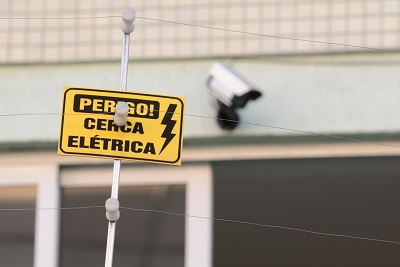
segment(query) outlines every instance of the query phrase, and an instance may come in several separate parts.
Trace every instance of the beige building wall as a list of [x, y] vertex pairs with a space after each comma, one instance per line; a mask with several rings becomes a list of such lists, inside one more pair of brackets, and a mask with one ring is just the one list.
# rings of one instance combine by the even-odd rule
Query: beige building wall
[[[13, 1], [3, 0], [0, 4], [0, 63], [97, 61], [102, 60], [119, 60], [121, 32], [119, 31], [121, 10], [127, 6], [137, 10], [136, 29], [133, 35], [135, 46], [131, 52], [131, 57], [139, 59], [182, 58], [195, 58], [219, 56], [235, 56], [244, 57], [260, 55], [362, 51], [369, 51], [356, 46], [393, 50], [399, 48], [400, 6], [399, 1], [389, 0], [341, 1], [293, 0], [253, 0], [249, 1], [213, 0], [204, 1], [194, 0], [109, 1], [105, 0], [98, 1], [26, 0]], [[354, 47], [338, 45], [337, 44], [349, 44]], [[300, 41], [311, 40], [316, 42]], [[330, 45], [324, 42], [336, 44]]]
[[[262, 60], [225, 60], [255, 84], [263, 94], [261, 98], [251, 102], [243, 109], [238, 110], [241, 122], [238, 128], [231, 132], [222, 131], [217, 124], [215, 101], [209, 94], [206, 84], [209, 69], [216, 60], [137, 61], [130, 60], [128, 82], [128, 90], [130, 91], [186, 97], [186, 108], [184, 138], [214, 137], [310, 135], [306, 132], [332, 134], [373, 134], [377, 133], [390, 134], [398, 132], [400, 127], [397, 121], [400, 116], [400, 108], [397, 101], [400, 97], [399, 84], [399, 71], [400, 57], [393, 55], [366, 55], [323, 56], [278, 58]], [[0, 66], [0, 78], [2, 85], [0, 101], [1, 127], [0, 142], [30, 142], [34, 141], [57, 142], [59, 133], [63, 87], [67, 85], [94, 88], [105, 88], [119, 90], [120, 63], [97, 63], [93, 64], [28, 65]]]

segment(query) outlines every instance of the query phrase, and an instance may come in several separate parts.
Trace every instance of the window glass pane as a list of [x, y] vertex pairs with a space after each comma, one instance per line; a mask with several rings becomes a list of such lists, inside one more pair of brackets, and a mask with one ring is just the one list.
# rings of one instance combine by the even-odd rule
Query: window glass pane
[[[175, 267], [184, 266], [184, 241], [185, 221], [184, 217], [152, 212], [134, 211], [120, 208], [121, 216], [117, 223], [113, 265], [118, 266], [130, 266]], [[60, 266], [72, 266], [76, 267], [99, 266], [104, 265], [108, 225], [104, 208], [93, 208], [95, 209], [72, 210], [63, 210], [61, 220], [61, 243]], [[185, 185], [162, 185], [160, 186], [128, 186], [120, 187], [119, 198], [120, 206], [165, 211], [180, 213], [185, 213]], [[70, 207], [100, 205], [104, 205], [105, 200], [110, 197], [110, 188], [101, 187], [97, 188], [67, 188], [62, 191], [62, 207]]]
[[[35, 211], [0, 211], [0, 265], [10, 267], [33, 266], [34, 248]], [[0, 187], [0, 208], [5, 209], [35, 208], [36, 189], [33, 187]]]
[[[321, 159], [265, 160], [226, 162], [216, 162], [214, 166], [214, 217], [263, 224], [303, 229], [320, 232], [398, 241], [400, 240], [400, 212], [396, 203], [400, 202], [399, 188], [400, 184], [400, 158], [357, 158]], [[400, 261], [397, 245], [387, 243], [312, 234], [296, 231], [242, 224], [217, 221], [214, 224], [214, 266], [396, 266]]]

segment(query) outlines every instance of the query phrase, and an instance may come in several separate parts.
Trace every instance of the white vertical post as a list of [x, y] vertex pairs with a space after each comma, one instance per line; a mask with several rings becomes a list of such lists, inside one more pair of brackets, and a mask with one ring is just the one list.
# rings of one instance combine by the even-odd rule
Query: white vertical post
[[[120, 91], [126, 91], [127, 87], [128, 66], [129, 54], [130, 33], [134, 31], [134, 26], [133, 22], [135, 18], [135, 11], [132, 9], [124, 9], [122, 13], [122, 23], [121, 28], [123, 32], [122, 49], [121, 64], [121, 68]], [[106, 252], [105, 263], [105, 267], [112, 267], [114, 246], [115, 236], [116, 220], [112, 222], [110, 219], [108, 230]], [[120, 174], [121, 160], [114, 160], [112, 184], [111, 194], [111, 198], [118, 200], [118, 196], [120, 179]], [[106, 207], [107, 210], [107, 204]]]
[[[59, 250], [59, 224], [60, 214], [59, 210], [53, 210], [49, 211], [41, 210], [39, 209], [49, 207], [50, 203], [55, 207], [59, 207], [60, 203], [59, 199], [60, 195], [58, 178], [59, 172], [58, 166], [54, 165], [50, 166], [43, 166], [38, 170], [37, 183], [37, 199], [36, 206], [37, 210], [35, 216], [35, 233], [34, 256], [34, 267], [54, 267], [59, 266], [58, 262]], [[29, 174], [32, 175], [33, 171]]]

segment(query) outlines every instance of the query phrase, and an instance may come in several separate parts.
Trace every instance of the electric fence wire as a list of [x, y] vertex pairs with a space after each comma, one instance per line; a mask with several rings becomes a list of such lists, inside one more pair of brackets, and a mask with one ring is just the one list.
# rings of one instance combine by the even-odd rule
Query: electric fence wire
[[[209, 116], [185, 113], [182, 114], [186, 116], [214, 120], [218, 120], [228, 122], [240, 123], [252, 126], [261, 127], [279, 130], [283, 131], [294, 132], [304, 134], [309, 134], [314, 136], [325, 137], [333, 139], [337, 139], [366, 144], [381, 146], [396, 148], [400, 148], [400, 145], [397, 145], [384, 143], [369, 141], [337, 135], [318, 133], [310, 131], [302, 130], [279, 126], [269, 125], [258, 123], [225, 119]], [[72, 114], [50, 113], [11, 113], [9, 114], [0, 114], [0, 117], [35, 116], [79, 116], [85, 116], [85, 114]], [[167, 111], [153, 110], [162, 113], [168, 113]], [[174, 113], [179, 115], [182, 113], [176, 112]]]
[[[385, 52], [395, 52], [395, 51], [384, 49], [350, 44], [334, 42], [323, 41], [306, 39], [302, 38], [297, 38], [286, 36], [281, 36], [244, 31], [223, 28], [206, 25], [175, 21], [156, 18], [152, 18], [140, 16], [135, 17], [139, 19], [152, 21], [185, 26], [207, 29], [212, 30], [222, 31], [241, 34], [271, 38], [278, 39], [312, 43], [341, 46], [360, 49], [376, 51]], [[81, 17], [0, 17], [0, 20], [83, 20], [98, 19], [115, 18], [119, 18], [122, 16], [111, 15], [113, 16], [103, 16]]]
[[[192, 215], [181, 213], [171, 212], [152, 209], [148, 209], [128, 207], [121, 206], [120, 209], [131, 211], [142, 212], [148, 212], [188, 218], [216, 221], [228, 223], [233, 223], [259, 227], [269, 228], [290, 231], [302, 232], [308, 234], [327, 236], [334, 237], [352, 239], [364, 241], [368, 241], [385, 243], [397, 245], [400, 245], [400, 241], [396, 241], [381, 239], [373, 238], [356, 236], [350, 235], [329, 233], [298, 228], [276, 225], [258, 223], [238, 220], [229, 219], [221, 218]], [[78, 210], [87, 209], [104, 208], [104, 206], [82, 206], [80, 207], [72, 207], [50, 208], [0, 208], [0, 212], [8, 212], [31, 211], [37, 211], [60, 210]]]
[[369, 50], [385, 52], [392, 52], [392, 51], [384, 49], [348, 44], [342, 43], [322, 41], [291, 37], [281, 36], [266, 34], [257, 33], [223, 28], [196, 24], [180, 22], [155, 18], [139, 17], [137, 15], [137, 18], [154, 21], [179, 25], [186, 26], [215, 30], [229, 32], [256, 36], [267, 37], [277, 39], [289, 40], [296, 41], [314, 43], [349, 47], [354, 48]]

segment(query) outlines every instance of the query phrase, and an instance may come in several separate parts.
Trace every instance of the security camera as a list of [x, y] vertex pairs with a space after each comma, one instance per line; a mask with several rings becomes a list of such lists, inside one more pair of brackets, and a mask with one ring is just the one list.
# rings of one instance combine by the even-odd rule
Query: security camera
[[227, 65], [223, 63], [218, 62], [213, 65], [210, 70], [210, 77], [208, 81], [208, 85], [212, 94], [220, 101], [229, 107], [237, 107], [241, 108], [245, 106], [249, 100], [254, 100], [261, 96], [261, 93], [257, 90], [249, 82], [233, 69]]
[[262, 95], [259, 91], [236, 71], [227, 65], [219, 62], [213, 65], [210, 70], [210, 76], [207, 82], [208, 87], [210, 92], [217, 100], [219, 108], [218, 117], [218, 122], [221, 127], [226, 130], [233, 130], [238, 125], [239, 117], [235, 110], [237, 108], [243, 108], [249, 100], [254, 100], [258, 98]]

